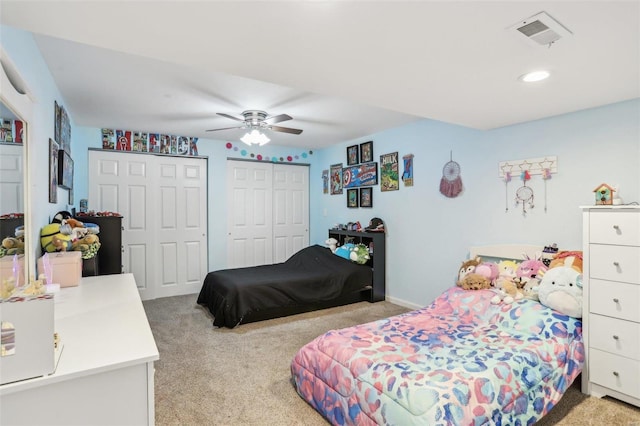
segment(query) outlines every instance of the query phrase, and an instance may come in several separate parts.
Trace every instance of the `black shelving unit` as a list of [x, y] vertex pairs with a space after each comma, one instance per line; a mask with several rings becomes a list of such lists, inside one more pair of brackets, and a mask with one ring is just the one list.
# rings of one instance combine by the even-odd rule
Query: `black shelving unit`
[[334, 229], [329, 229], [328, 234], [330, 238], [335, 238], [340, 246], [350, 239], [352, 243], [357, 244], [362, 243], [370, 248], [370, 255], [371, 259], [366, 264], [371, 267], [373, 272], [373, 280], [371, 292], [370, 302], [376, 302], [385, 300], [386, 284], [385, 279], [386, 275], [385, 266], [385, 232], [368, 232], [350, 231]]
[[97, 270], [98, 275], [119, 274], [123, 272], [122, 257], [122, 217], [112, 216], [75, 216], [77, 220], [88, 223], [93, 223], [99, 226], [100, 230], [98, 235], [100, 240], [101, 246], [97, 254], [97, 259], [98, 263]]

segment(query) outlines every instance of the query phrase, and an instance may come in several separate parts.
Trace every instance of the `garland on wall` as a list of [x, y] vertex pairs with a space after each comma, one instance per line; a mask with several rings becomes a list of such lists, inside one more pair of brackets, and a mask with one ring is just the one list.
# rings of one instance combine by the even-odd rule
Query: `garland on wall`
[[230, 142], [226, 142], [226, 148], [235, 152], [238, 152], [241, 156], [259, 160], [259, 161], [282, 162], [292, 162], [295, 160], [306, 159], [309, 155], [313, 155], [313, 151], [309, 151], [303, 152], [299, 154], [291, 154], [284, 157], [279, 157], [260, 154], [249, 151], [246, 149], [242, 149]]

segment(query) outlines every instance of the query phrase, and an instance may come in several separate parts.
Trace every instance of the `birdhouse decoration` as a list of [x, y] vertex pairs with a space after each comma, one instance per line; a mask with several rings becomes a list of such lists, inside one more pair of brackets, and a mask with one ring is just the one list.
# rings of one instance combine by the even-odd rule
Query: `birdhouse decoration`
[[612, 205], [613, 203], [615, 189], [607, 184], [603, 183], [593, 190], [595, 194], [595, 205]]

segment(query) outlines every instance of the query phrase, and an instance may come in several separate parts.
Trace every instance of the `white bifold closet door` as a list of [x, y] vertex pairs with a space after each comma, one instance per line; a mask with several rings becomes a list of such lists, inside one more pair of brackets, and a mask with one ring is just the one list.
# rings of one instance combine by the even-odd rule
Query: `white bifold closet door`
[[284, 262], [292, 255], [309, 244], [309, 166], [233, 160], [229, 159], [227, 163], [227, 268], [247, 267]]
[[207, 234], [207, 160], [203, 158], [166, 156], [89, 150], [89, 209], [97, 211], [114, 211], [123, 215], [123, 261], [124, 271], [133, 273], [143, 300], [198, 292], [208, 271]]

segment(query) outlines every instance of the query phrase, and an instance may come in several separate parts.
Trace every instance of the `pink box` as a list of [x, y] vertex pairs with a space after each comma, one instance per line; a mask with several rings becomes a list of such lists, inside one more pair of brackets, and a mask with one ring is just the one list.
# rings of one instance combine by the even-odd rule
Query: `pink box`
[[21, 286], [25, 284], [24, 269], [25, 268], [24, 261], [24, 255], [21, 254], [14, 258], [14, 256], [10, 255], [0, 258], [0, 283], [6, 279], [12, 276], [14, 277], [14, 285], [17, 287]]
[[38, 259], [37, 269], [39, 275], [43, 274], [47, 276], [47, 268], [45, 268], [45, 258], [48, 258], [48, 261], [51, 266], [52, 279], [51, 283], [60, 284], [61, 287], [65, 287], [78, 286], [82, 275], [82, 265], [81, 252], [77, 251], [72, 251], [68, 252], [62, 252], [48, 253]]

